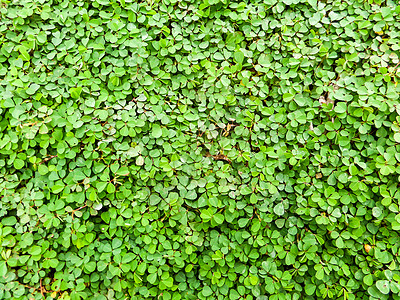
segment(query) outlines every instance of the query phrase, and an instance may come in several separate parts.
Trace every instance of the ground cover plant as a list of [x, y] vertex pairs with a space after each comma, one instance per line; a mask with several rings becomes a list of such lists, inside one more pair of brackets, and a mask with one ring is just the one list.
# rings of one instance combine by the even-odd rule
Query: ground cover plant
[[400, 7], [395, 0], [250, 0], [246, 1], [212, 0], [199, 1], [155, 0], [142, 1], [116, 0], [49, 1], [43, 0], [1, 0], [0, 9], [0, 299], [261, 299], [400, 299], [400, 214], [399, 210], [400, 138], [399, 93]]

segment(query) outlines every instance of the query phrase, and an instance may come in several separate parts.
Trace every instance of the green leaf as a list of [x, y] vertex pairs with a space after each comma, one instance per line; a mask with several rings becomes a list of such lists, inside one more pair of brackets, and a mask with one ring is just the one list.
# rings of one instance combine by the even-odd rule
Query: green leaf
[[147, 277], [147, 281], [151, 284], [155, 284], [157, 280], [157, 274], [155, 273], [151, 273], [153, 274], [149, 274]]
[[274, 208], [274, 213], [279, 216], [280, 216], [284, 215], [285, 211], [285, 210], [284, 206], [282, 202], [278, 203]]
[[366, 285], [371, 286], [373, 285], [373, 276], [370, 274], [366, 274], [368, 275], [364, 276], [363, 281]]
[[26, 89], [26, 93], [29, 95], [32, 95], [36, 93], [36, 91], [41, 87], [38, 84], [34, 83], [33, 83]]
[[110, 183], [107, 184], [107, 192], [110, 193], [114, 193], [116, 189], [114, 184], [110, 182]]
[[130, 172], [129, 171], [128, 167], [124, 166], [119, 169], [118, 170], [116, 173], [116, 175], [123, 176], [128, 176]]
[[341, 173], [338, 177], [339, 182], [343, 183], [347, 183], [348, 179], [348, 175], [345, 173]]
[[337, 103], [334, 109], [336, 113], [340, 113], [338, 114], [344, 113], [348, 110], [347, 109], [346, 103], [342, 102], [338, 102], [340, 103]]
[[152, 127], [152, 136], [155, 138], [160, 138], [162, 135], [162, 130], [160, 126], [161, 125], [155, 124]]
[[213, 216], [212, 212], [208, 210], [202, 210], [200, 216], [205, 222], [210, 221]]
[[306, 284], [305, 287], [305, 293], [310, 296], [313, 295], [316, 289], [316, 286], [312, 284]]
[[376, 286], [378, 289], [382, 294], [389, 294], [390, 290], [390, 282], [387, 280], [379, 280], [376, 282]]
[[233, 57], [235, 62], [239, 64], [242, 64], [244, 60], [244, 54], [240, 51], [236, 51], [238, 52], [235, 52]]
[[70, 94], [73, 99], [79, 99], [80, 96], [82, 91], [82, 87], [78, 87], [74, 88], [70, 88]]
[[97, 181], [96, 186], [98, 192], [100, 193], [106, 188], [108, 184], [107, 182]]
[[398, 143], [400, 143], [400, 133], [398, 132], [394, 134], [394, 140]]
[[17, 222], [17, 221], [16, 217], [12, 216], [8, 216], [10, 217], [6, 217], [2, 218], [1, 223], [5, 226], [14, 226]]
[[208, 286], [204, 286], [203, 290], [202, 291], [203, 296], [207, 297], [212, 295], [213, 293], [212, 289]]
[[96, 267], [96, 262], [92, 261], [89, 262], [84, 265], [85, 270], [89, 273], [91, 273], [95, 271]]
[[144, 157], [142, 156], [138, 156], [136, 159], [136, 165], [140, 166], [144, 165]]
[[23, 168], [25, 164], [23, 160], [19, 159], [15, 159], [13, 164], [16, 169], [18, 169], [18, 170]]
[[294, 96], [293, 94], [289, 93], [285, 93], [283, 96], [283, 101], [288, 102], [292, 100], [293, 100]]
[[384, 165], [380, 170], [380, 173], [385, 176], [386, 176], [394, 172], [395, 170], [396, 169], [392, 166], [388, 165]]
[[0, 261], [0, 277], [5, 277], [8, 271], [8, 269], [5, 261]]
[[40, 254], [42, 250], [41, 247], [34, 245], [36, 246], [32, 246], [29, 251], [29, 255], [30, 254], [35, 256]]
[[213, 217], [213, 218], [218, 225], [219, 223], [219, 225], [223, 223], [224, 221], [224, 216], [221, 214], [215, 214]]

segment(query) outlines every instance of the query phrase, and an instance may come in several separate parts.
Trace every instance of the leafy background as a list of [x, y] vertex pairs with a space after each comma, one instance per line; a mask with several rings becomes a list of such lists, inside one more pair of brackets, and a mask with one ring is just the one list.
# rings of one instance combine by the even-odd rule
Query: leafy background
[[326, 299], [400, 299], [399, 238], [400, 111], [398, 77], [400, 38], [400, 6], [392, 0], [318, 0], [183, 1], [169, 0], [127, 1], [98, 0], [92, 1], [1, 0], [0, 8], [0, 299]]

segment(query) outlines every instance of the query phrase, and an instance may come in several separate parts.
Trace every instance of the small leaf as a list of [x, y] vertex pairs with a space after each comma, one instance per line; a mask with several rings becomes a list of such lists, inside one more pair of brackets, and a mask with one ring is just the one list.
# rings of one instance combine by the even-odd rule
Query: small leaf
[[152, 284], [156, 283], [157, 279], [157, 274], [155, 273], [151, 273], [153, 274], [149, 274], [147, 277], [147, 281], [151, 284]]
[[279, 216], [285, 215], [283, 214], [285, 213], [284, 204], [281, 202], [277, 204], [274, 208], [274, 213], [278, 215]]
[[235, 52], [233, 57], [235, 62], [239, 64], [242, 64], [244, 60], [244, 54], [240, 51], [236, 51], [238, 52]]
[[385, 294], [389, 294], [390, 290], [390, 282], [387, 280], [380, 280], [376, 282], [376, 286], [381, 293], [387, 295]]
[[0, 277], [4, 278], [6, 275], [8, 271], [7, 268], [6, 262], [4, 261], [0, 261]]
[[224, 221], [224, 216], [221, 214], [215, 214], [213, 217], [215, 222], [219, 225], [223, 223]]
[[155, 124], [154, 124], [152, 128], [152, 136], [155, 138], [160, 138], [162, 135], [162, 130], [160, 126], [161, 125]]
[[78, 99], [80, 96], [82, 91], [82, 87], [77, 87], [75, 88], [71, 88], [70, 91], [71, 97], [74, 99]]
[[136, 165], [140, 166], [144, 165], [144, 157], [142, 156], [138, 156], [136, 159]]
[[366, 285], [371, 286], [373, 285], [373, 276], [370, 274], [366, 275], [363, 279], [363, 281]]
[[21, 169], [23, 168], [25, 163], [24, 162], [23, 160], [19, 159], [15, 159], [13, 164], [16, 169]]

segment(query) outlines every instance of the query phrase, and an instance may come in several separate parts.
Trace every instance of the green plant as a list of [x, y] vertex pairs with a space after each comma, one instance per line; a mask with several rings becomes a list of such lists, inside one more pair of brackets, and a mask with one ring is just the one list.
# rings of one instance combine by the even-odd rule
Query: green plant
[[395, 0], [253, 0], [238, 2], [223, 0], [190, 1], [74, 0], [13, 0], [0, 3], [0, 299], [272, 299], [400, 299], [399, 239], [400, 221], [399, 201], [400, 147], [399, 65], [400, 7]]

